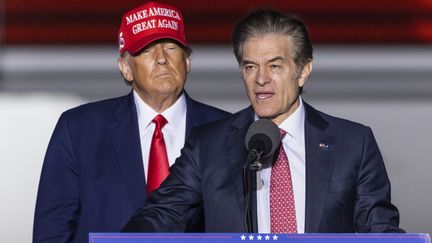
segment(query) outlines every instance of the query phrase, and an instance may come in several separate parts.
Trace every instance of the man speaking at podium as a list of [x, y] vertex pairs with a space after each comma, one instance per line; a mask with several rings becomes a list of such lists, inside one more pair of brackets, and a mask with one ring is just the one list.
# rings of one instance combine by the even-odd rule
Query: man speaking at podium
[[[315, 109], [301, 99], [300, 93], [312, 70], [312, 47], [307, 30], [303, 22], [295, 16], [271, 10], [255, 10], [238, 22], [233, 31], [233, 42], [234, 52], [239, 64], [251, 106], [223, 120], [205, 125], [193, 130], [179, 158], [171, 169], [171, 173], [158, 190], [154, 193], [145, 207], [137, 212], [124, 228], [125, 232], [182, 232], [190, 219], [186, 216], [198, 205], [203, 205], [205, 213], [206, 232], [310, 233], [356, 233], [405, 232], [399, 228], [399, 212], [390, 200], [390, 184], [379, 149], [370, 128], [357, 123], [330, 116]], [[266, 165], [253, 176], [251, 190], [251, 223], [247, 221], [243, 175], [247, 152], [244, 143], [248, 128], [258, 118], [267, 118], [277, 125], [276, 132], [282, 141], [270, 164]]]

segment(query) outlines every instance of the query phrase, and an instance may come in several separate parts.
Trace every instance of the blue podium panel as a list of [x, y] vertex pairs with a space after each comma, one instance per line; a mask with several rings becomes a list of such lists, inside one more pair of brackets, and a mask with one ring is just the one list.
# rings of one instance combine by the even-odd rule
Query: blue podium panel
[[168, 233], [159, 234], [137, 233], [90, 233], [89, 239], [89, 243], [227, 243], [314, 243], [430, 243], [430, 236], [427, 234], [245, 234], [240, 233], [232, 234], [203, 233], [197, 234], [182, 234], [178, 233], [174, 234]]

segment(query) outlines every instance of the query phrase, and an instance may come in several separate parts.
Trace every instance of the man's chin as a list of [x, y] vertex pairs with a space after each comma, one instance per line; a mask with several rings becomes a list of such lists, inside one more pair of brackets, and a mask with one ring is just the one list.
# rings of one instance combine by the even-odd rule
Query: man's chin
[[258, 109], [259, 110], [255, 110], [256, 115], [260, 118], [267, 118], [271, 119], [277, 115], [274, 112], [266, 110], [262, 110]]
[[271, 120], [278, 125], [285, 120], [284, 114], [279, 113], [270, 111], [268, 110], [259, 110], [254, 113], [261, 119], [269, 119]]

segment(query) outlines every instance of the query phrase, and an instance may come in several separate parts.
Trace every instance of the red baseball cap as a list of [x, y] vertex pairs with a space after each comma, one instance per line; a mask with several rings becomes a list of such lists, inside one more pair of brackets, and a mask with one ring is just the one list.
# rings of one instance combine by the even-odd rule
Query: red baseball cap
[[143, 48], [155, 40], [167, 38], [175, 40], [185, 46], [188, 46], [185, 36], [183, 18], [181, 12], [176, 8], [172, 6], [155, 2], [149, 2], [128, 12], [123, 15], [118, 38], [119, 50], [122, 55], [126, 50], [133, 55], [139, 52]]

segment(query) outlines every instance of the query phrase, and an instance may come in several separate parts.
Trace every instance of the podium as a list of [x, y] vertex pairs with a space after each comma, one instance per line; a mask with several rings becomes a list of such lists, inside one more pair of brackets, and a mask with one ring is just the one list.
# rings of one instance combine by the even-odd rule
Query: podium
[[89, 243], [430, 243], [430, 238], [429, 234], [256, 234], [234, 233], [89, 233]]

